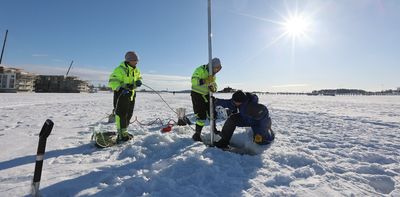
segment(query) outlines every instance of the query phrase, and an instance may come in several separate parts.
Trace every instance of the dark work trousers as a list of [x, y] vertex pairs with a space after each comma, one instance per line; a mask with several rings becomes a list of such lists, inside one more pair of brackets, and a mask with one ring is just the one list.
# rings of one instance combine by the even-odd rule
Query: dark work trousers
[[234, 114], [232, 114], [225, 122], [221, 132], [221, 142], [226, 143], [224, 144], [229, 144], [231, 138], [237, 126], [243, 126], [244, 124], [239, 112]]
[[[196, 115], [196, 133], [200, 133], [202, 129], [202, 128], [205, 124], [205, 121], [209, 115], [210, 108], [209, 103], [209, 95], [205, 95], [205, 96], [193, 91], [192, 90], [191, 95], [192, 101], [194, 114]], [[214, 121], [214, 132], [216, 132], [217, 131], [216, 126], [216, 121]], [[215, 114], [216, 114], [215, 110], [214, 113]]]
[[[119, 116], [120, 120], [120, 122], [116, 122], [118, 129], [118, 123], [120, 127], [119, 129], [126, 129], [128, 126], [131, 118], [132, 118], [135, 102], [136, 92], [131, 102], [132, 91], [128, 94], [122, 94], [122, 90], [118, 90], [120, 91], [114, 91], [114, 94], [113, 103], [115, 111], [115, 115]], [[118, 120], [116, 117], [116, 121]]]
[[197, 119], [196, 121], [196, 125], [198, 125], [202, 127], [204, 126], [204, 123], [207, 117], [208, 114], [209, 116], [209, 107], [210, 109], [209, 102], [209, 95], [207, 95], [205, 96], [193, 91], [191, 93], [191, 97], [192, 101], [194, 114], [195, 114]]

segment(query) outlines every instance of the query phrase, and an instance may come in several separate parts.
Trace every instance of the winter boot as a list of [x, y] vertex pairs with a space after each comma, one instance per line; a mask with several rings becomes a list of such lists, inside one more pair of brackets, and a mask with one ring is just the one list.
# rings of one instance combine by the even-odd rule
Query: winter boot
[[213, 143], [215, 147], [216, 146], [218, 148], [222, 149], [226, 149], [230, 147], [228, 147], [229, 143], [230, 142], [225, 141], [227, 140], [222, 139], [218, 141]]
[[201, 136], [201, 132], [203, 127], [196, 124], [196, 130], [192, 137], [193, 140], [196, 141], [200, 141], [200, 142], [202, 141]]
[[129, 133], [128, 133], [126, 129], [122, 129], [122, 130], [118, 132], [117, 141], [118, 142], [122, 142], [127, 141], [133, 139], [133, 135]]

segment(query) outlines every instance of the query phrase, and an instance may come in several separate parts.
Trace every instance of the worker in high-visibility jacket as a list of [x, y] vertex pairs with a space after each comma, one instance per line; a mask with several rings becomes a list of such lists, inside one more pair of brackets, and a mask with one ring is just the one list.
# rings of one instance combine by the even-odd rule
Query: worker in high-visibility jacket
[[[191, 137], [195, 141], [202, 141], [201, 136], [201, 132], [206, 120], [207, 116], [209, 116], [209, 108], [210, 110], [209, 104], [210, 100], [209, 96], [209, 92], [216, 92], [217, 90], [216, 78], [215, 76], [222, 68], [220, 60], [217, 58], [213, 58], [211, 62], [212, 66], [212, 73], [210, 76], [208, 69], [208, 64], [202, 65], [197, 68], [194, 72], [191, 79], [192, 88], [191, 89], [191, 96], [192, 100], [193, 108], [196, 118], [196, 123], [195, 134]], [[217, 132], [216, 128], [214, 131]], [[215, 123], [213, 126], [215, 127]]]
[[117, 142], [127, 141], [133, 138], [133, 135], [128, 132], [127, 129], [128, 126], [133, 113], [135, 102], [136, 94], [135, 89], [142, 85], [142, 79], [139, 68], [136, 66], [138, 62], [138, 57], [134, 51], [128, 51], [125, 56], [125, 61], [123, 62], [117, 67], [114, 70], [111, 74], [109, 80], [109, 87], [111, 87], [114, 93], [113, 104], [114, 106], [115, 120], [118, 133]]

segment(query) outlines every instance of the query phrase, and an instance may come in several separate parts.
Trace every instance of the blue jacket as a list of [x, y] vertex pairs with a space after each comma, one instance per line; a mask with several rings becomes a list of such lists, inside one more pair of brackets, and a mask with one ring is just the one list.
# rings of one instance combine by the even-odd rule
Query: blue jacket
[[240, 113], [241, 121], [237, 123], [237, 126], [242, 127], [251, 127], [253, 132], [253, 136], [261, 135], [263, 140], [258, 144], [265, 144], [269, 143], [273, 140], [274, 136], [270, 132], [268, 129], [270, 124], [271, 124], [271, 120], [269, 116], [269, 112], [266, 106], [258, 104], [258, 96], [250, 93], [246, 93], [247, 98], [248, 96], [248, 101], [243, 103], [238, 107], [236, 107], [232, 99], [216, 99], [215, 106], [221, 106], [229, 109], [233, 111], [233, 113]]

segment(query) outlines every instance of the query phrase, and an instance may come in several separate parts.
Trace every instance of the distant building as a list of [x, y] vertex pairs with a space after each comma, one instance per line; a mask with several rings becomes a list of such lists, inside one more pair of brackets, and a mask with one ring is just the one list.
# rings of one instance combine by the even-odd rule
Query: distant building
[[17, 91], [26, 91], [30, 92], [34, 91], [36, 77], [38, 77], [34, 74], [22, 71], [17, 73]]
[[13, 93], [17, 91], [16, 82], [16, 76], [17, 74], [15, 69], [5, 68], [7, 67], [1, 66], [0, 67], [0, 92], [11, 92]]
[[78, 88], [79, 92], [85, 92], [94, 93], [92, 89], [94, 88], [91, 88], [89, 82], [87, 81], [79, 80], [77, 80], [81, 82], [79, 83]]
[[35, 92], [51, 92], [70, 93], [89, 92], [89, 85], [87, 81], [83, 81], [78, 79], [78, 77], [70, 76], [64, 77], [66, 76], [60, 75], [39, 75], [36, 80], [35, 83]]
[[0, 92], [7, 92], [28, 91], [33, 91], [34, 89], [34, 84], [36, 77], [36, 75], [31, 73], [26, 72], [21, 69], [2, 66], [0, 66], [0, 73], [1, 79], [0, 84], [1, 87]]
[[79, 78], [74, 76], [52, 75], [37, 75], [32, 73], [26, 72], [21, 69], [16, 68], [6, 67], [4, 65], [0, 65], [0, 92], [11, 92], [24, 91], [47, 92], [62, 92], [69, 93], [90, 92], [89, 82], [80, 80]]

